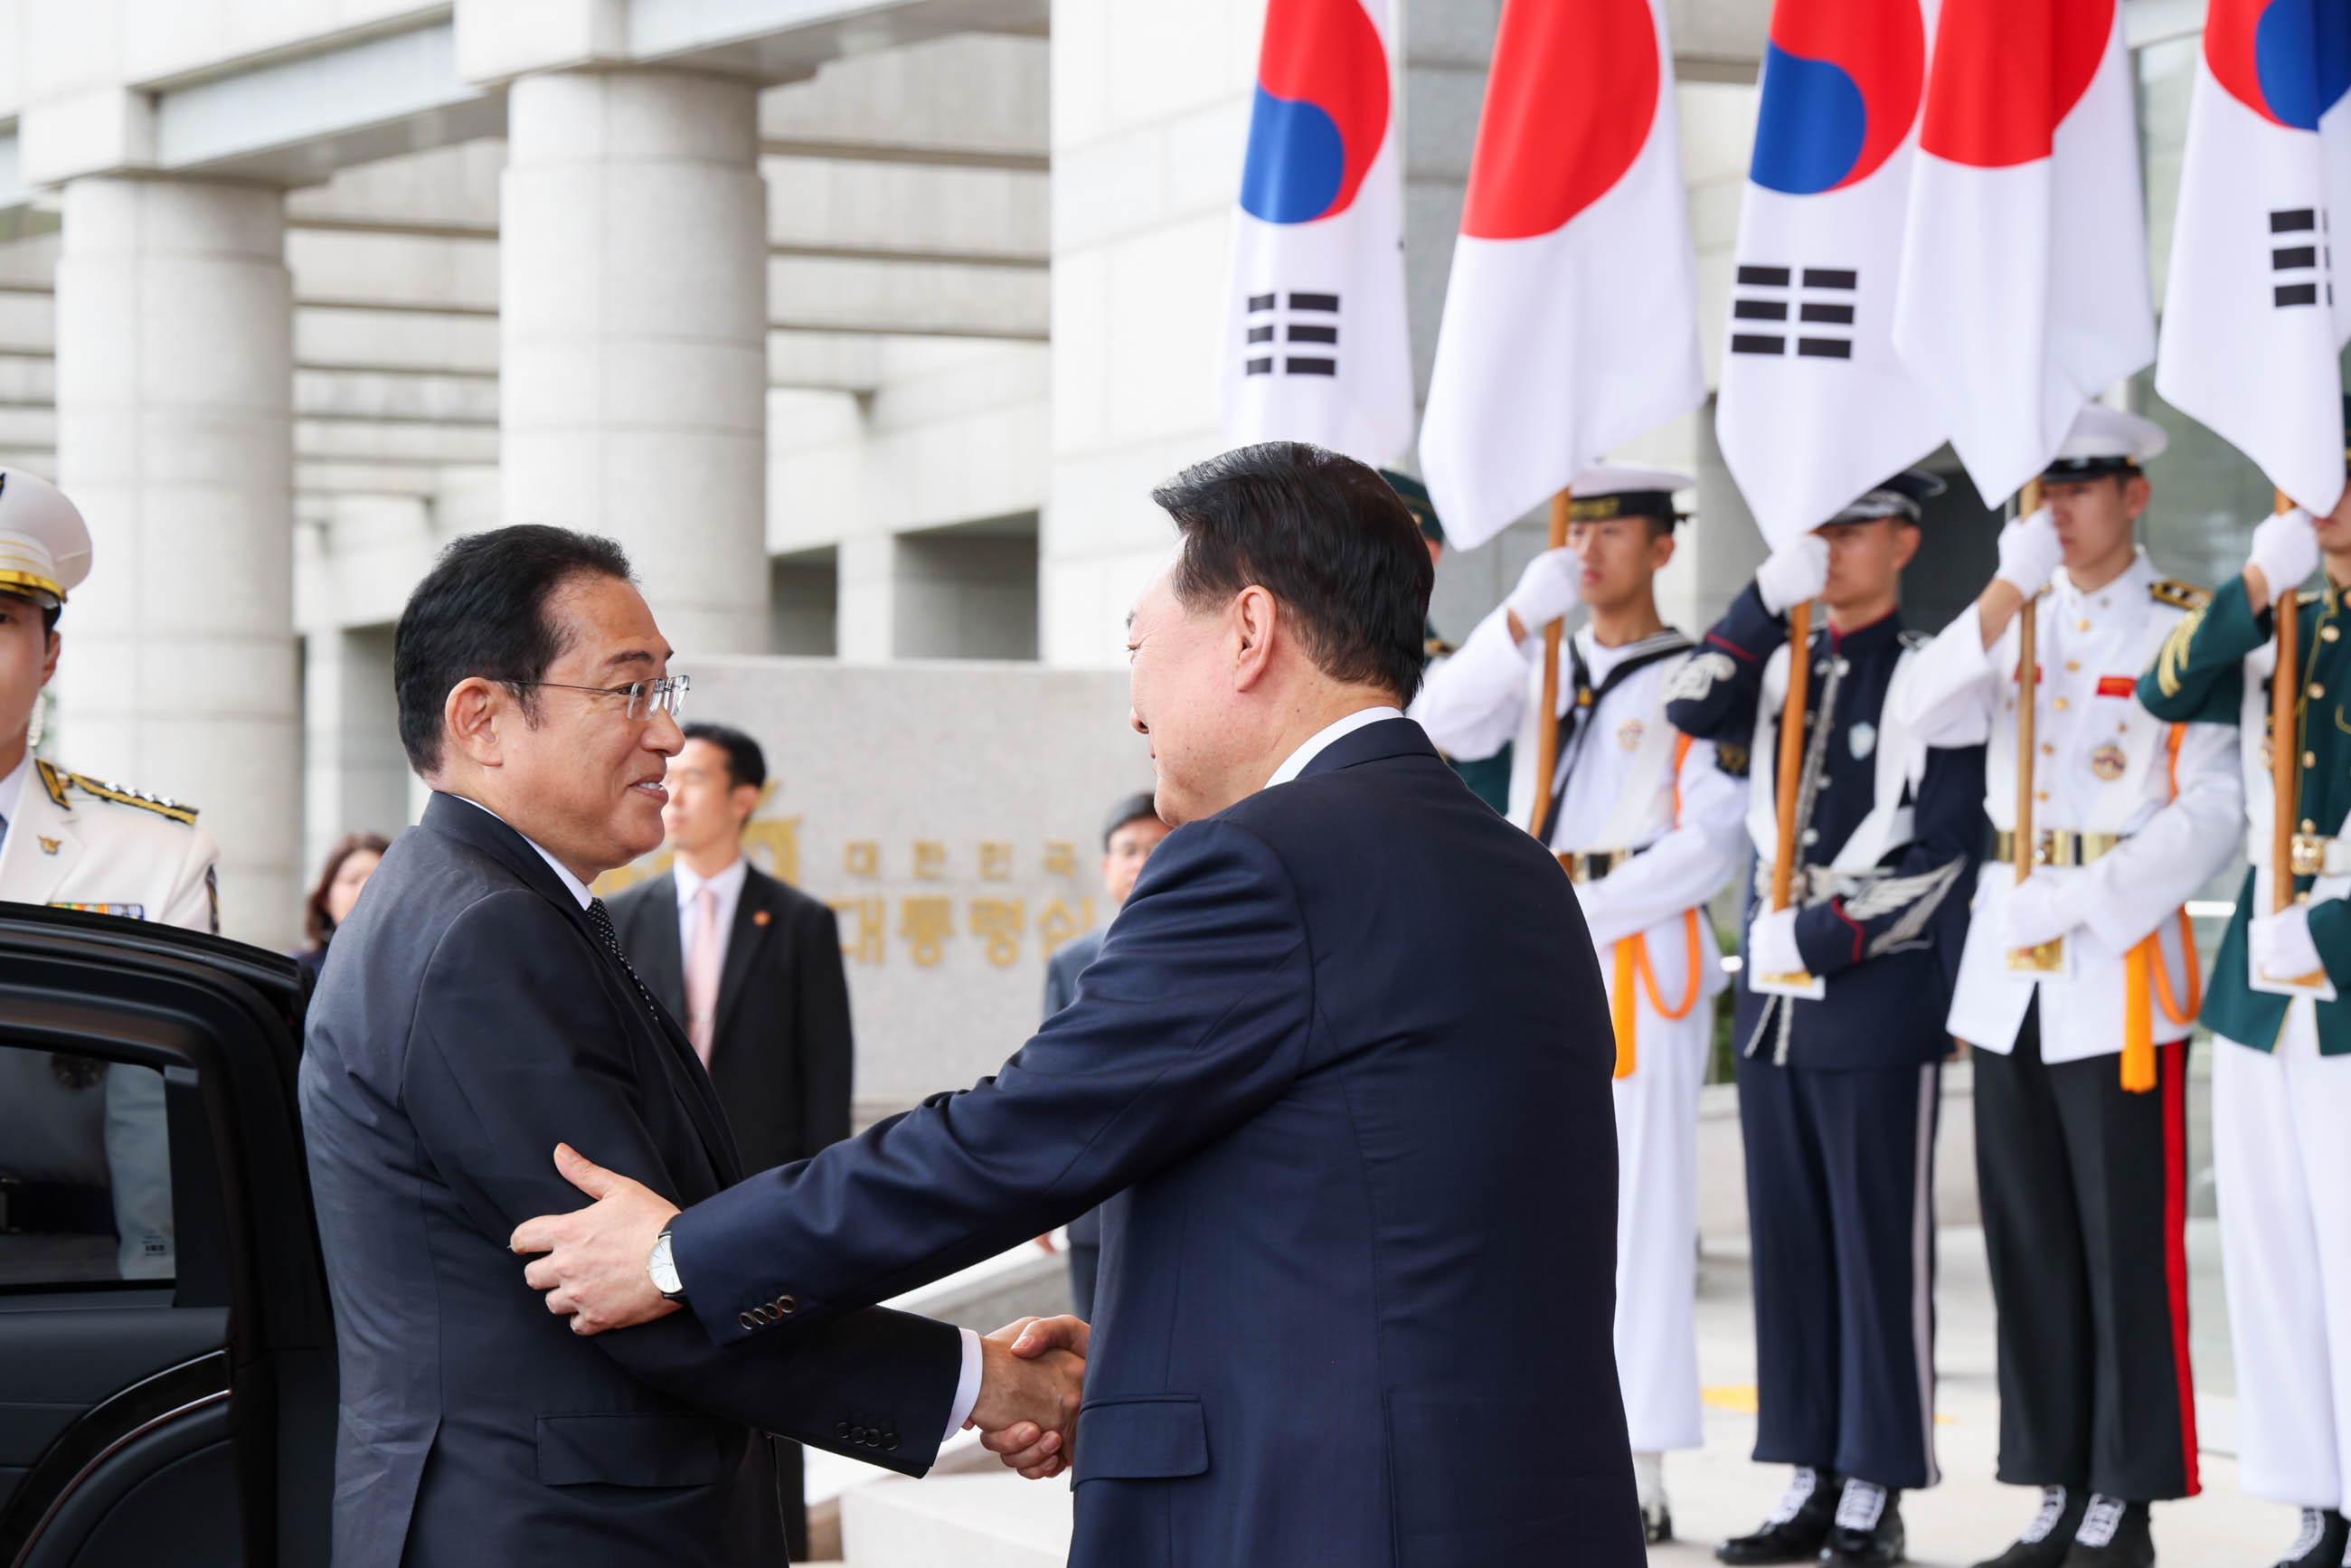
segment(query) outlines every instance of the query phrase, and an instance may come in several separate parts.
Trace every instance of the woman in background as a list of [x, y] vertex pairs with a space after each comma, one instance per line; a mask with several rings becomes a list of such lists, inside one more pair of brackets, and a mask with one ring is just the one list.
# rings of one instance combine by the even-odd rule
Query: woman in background
[[334, 931], [348, 918], [366, 883], [390, 844], [383, 836], [371, 832], [354, 832], [338, 841], [325, 860], [319, 879], [305, 903], [305, 933], [310, 945], [292, 955], [316, 983]]

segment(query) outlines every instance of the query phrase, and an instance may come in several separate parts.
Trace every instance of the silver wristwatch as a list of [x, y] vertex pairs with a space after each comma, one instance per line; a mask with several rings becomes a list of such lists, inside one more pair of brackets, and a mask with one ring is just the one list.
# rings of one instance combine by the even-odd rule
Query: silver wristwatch
[[648, 1273], [652, 1282], [665, 1300], [675, 1301], [684, 1301], [685, 1293], [673, 1258], [671, 1231], [664, 1229], [656, 1239], [648, 1259]]

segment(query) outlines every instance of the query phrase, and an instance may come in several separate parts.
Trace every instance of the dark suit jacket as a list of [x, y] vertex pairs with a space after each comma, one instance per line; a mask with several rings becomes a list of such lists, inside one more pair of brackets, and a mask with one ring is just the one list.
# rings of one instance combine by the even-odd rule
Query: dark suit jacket
[[[721, 979], [709, 1073], [747, 1169], [759, 1170], [807, 1157], [850, 1134], [852, 1070], [851, 1016], [836, 919], [830, 906], [748, 867], [728, 939]], [[654, 995], [679, 1019], [686, 1015], [674, 877], [666, 873], [617, 896], [610, 906], [624, 948]]]
[[[686, 1204], [737, 1180], [741, 1169], [707, 1081], [680, 1031], [639, 996], [560, 881], [522, 837], [473, 804], [437, 795], [375, 873], [381, 883], [334, 940], [335, 956], [310, 1006], [298, 1094], [337, 1326], [340, 1380], [334, 1536], [336, 1568], [453, 1564], [688, 1564], [747, 1568], [780, 1562], [781, 1532], [766, 1428], [914, 1474], [925, 1469], [943, 1434], [962, 1362], [952, 1327], [876, 1309], [846, 1314], [823, 1330], [721, 1351], [686, 1313], [593, 1338], [576, 1337], [526, 1284], [507, 1240], [520, 1220], [582, 1204], [549, 1162], [558, 1140]], [[843, 1438], [851, 1428], [897, 1435], [888, 1451]]]
[[[1049, 1020], [1075, 998], [1080, 976], [1100, 954], [1106, 932], [1098, 927], [1081, 934], [1058, 949], [1048, 958], [1042, 1016]], [[1068, 1239], [1073, 1247], [1099, 1247], [1102, 1226], [1101, 1209], [1095, 1207], [1068, 1222]]]
[[[822, 1321], [1019, 1243], [1109, 1197], [1095, 1336], [1077, 1440], [1073, 1568], [1529, 1563], [1635, 1568], [1645, 1556], [1612, 1346], [1616, 1177], [1611, 1030], [1600, 975], [1571, 885], [1541, 846], [1476, 800], [1409, 720], [1389, 720], [1343, 736], [1293, 780], [1175, 831], [1156, 849], [1076, 997], [989, 1080], [884, 1123], [804, 1164], [761, 1175], [684, 1212], [673, 1230], [682, 1275], [702, 1324], [721, 1343], [797, 1339]], [[803, 1311], [771, 1327], [737, 1313], [788, 1291]]]

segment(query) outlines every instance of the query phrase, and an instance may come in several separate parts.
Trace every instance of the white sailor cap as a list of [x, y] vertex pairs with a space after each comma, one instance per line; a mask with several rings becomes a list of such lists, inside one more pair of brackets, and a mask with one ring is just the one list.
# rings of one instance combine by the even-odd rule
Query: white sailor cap
[[1694, 488], [1697, 482], [1690, 476], [1671, 471], [1627, 465], [1597, 465], [1577, 475], [1571, 488], [1570, 520], [1579, 522], [1633, 517], [1656, 517], [1672, 524], [1684, 516], [1672, 506], [1674, 492]]
[[84, 580], [90, 567], [93, 548], [81, 514], [55, 486], [24, 469], [0, 467], [0, 592], [29, 598], [51, 609], [64, 603], [69, 591]]
[[2162, 427], [2142, 416], [2094, 402], [2084, 406], [2066, 439], [2042, 476], [2044, 480], [2084, 480], [2105, 475], [2137, 473], [2139, 462], [2158, 456], [2168, 448], [2168, 436]]

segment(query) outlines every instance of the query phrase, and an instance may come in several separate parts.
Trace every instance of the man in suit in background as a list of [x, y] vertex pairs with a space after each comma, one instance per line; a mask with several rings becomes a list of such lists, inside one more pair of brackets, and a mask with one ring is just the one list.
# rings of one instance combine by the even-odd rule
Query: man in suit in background
[[[851, 1014], [835, 917], [830, 906], [752, 867], [740, 850], [741, 831], [760, 802], [768, 776], [763, 752], [751, 736], [723, 725], [686, 725], [682, 749], [668, 764], [662, 821], [675, 867], [615, 897], [611, 907], [623, 950], [658, 999], [678, 1018], [708, 1072], [747, 1171], [799, 1160], [850, 1134], [852, 1064]], [[788, 1534], [795, 1557], [807, 1554], [802, 1455], [793, 1443], [779, 1452]]]
[[[1077, 1428], [1071, 1568], [1532, 1563], [1638, 1568], [1645, 1552], [1612, 1344], [1617, 1176], [1605, 991], [1572, 885], [1546, 850], [1477, 800], [1402, 710], [1420, 682], [1430, 563], [1409, 514], [1372, 468], [1315, 446], [1279, 442], [1238, 449], [1189, 468], [1154, 493], [1181, 534], [1180, 554], [1144, 591], [1129, 620], [1133, 725], [1151, 740], [1159, 815], [1177, 827], [1153, 855], [1077, 995], [994, 1076], [687, 1208], [609, 1173], [582, 1172], [596, 1205], [518, 1228], [528, 1279], [591, 1333], [674, 1310], [646, 1281], [649, 1257], [664, 1256], [703, 1332], [740, 1354], [1006, 1249], [1112, 1198], [1100, 1282], [1100, 1329]], [[989, 1441], [1025, 1471], [1056, 1469], [1066, 1441], [1010, 1427]], [[746, 1315], [782, 1294], [801, 1303], [791, 1316]], [[1074, 1318], [1028, 1333], [1084, 1337]]]
[[[1026, 1414], [1035, 1397], [1073, 1405], [1076, 1368], [1064, 1364], [1061, 1390], [1028, 1387], [1009, 1350], [945, 1324], [875, 1308], [837, 1316], [822, 1331], [723, 1350], [685, 1319], [590, 1341], [571, 1333], [513, 1279], [512, 1226], [569, 1192], [547, 1156], [559, 1135], [685, 1202], [740, 1179], [743, 1170], [707, 1079], [683, 1033], [630, 968], [590, 881], [659, 842], [664, 764], [682, 744], [674, 717], [684, 686], [617, 545], [557, 528], [522, 526], [468, 536], [450, 546], [403, 610], [393, 649], [400, 734], [412, 764], [434, 791], [419, 825], [393, 844], [335, 946], [309, 1009], [298, 1092], [338, 1338], [340, 1385], [332, 1556], [338, 1568], [616, 1565], [772, 1568], [784, 1551], [768, 1430], [917, 1475], [967, 1414], [993, 1427]], [[796, 1303], [779, 1291], [759, 1308], [761, 1320], [789, 1316]]]
[[[1171, 830], [1157, 815], [1151, 793], [1129, 795], [1116, 804], [1104, 824], [1102, 874], [1113, 915], [1124, 904], [1148, 857]], [[1092, 1321], [1098, 1273], [1102, 1217], [1097, 1208], [1071, 1220], [1067, 1228], [1070, 1279], [1075, 1316]], [[1076, 995], [1080, 976], [1100, 953], [1106, 928], [1098, 926], [1078, 936], [1051, 955], [1047, 963], [1043, 1015], [1048, 1019], [1069, 1005]]]

